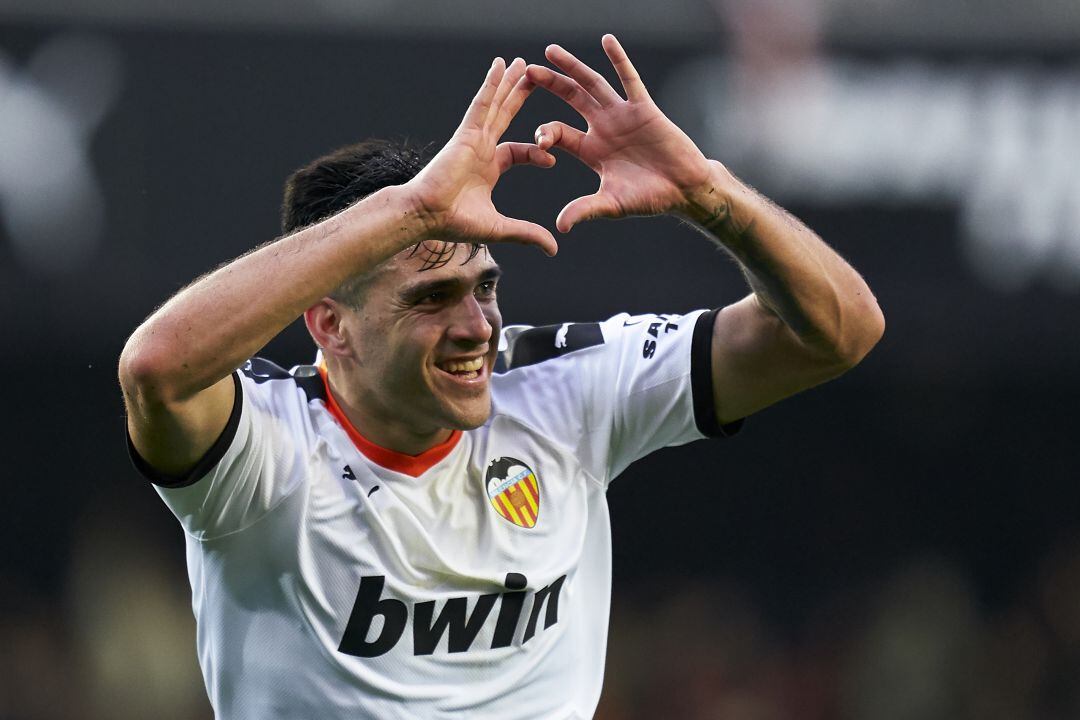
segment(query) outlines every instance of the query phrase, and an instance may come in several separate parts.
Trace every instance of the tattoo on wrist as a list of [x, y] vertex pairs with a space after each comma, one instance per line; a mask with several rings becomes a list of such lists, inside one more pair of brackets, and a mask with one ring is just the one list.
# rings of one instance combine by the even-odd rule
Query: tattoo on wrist
[[700, 226], [719, 242], [726, 244], [740, 240], [753, 227], [753, 221], [742, 227], [737, 227], [731, 212], [730, 203], [720, 203], [712, 208], [704, 218], [699, 221]]

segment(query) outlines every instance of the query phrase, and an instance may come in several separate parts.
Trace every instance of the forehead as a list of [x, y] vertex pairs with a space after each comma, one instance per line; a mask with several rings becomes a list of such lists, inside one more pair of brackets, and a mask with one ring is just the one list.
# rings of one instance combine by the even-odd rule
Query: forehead
[[476, 277], [498, 267], [486, 245], [481, 247], [474, 257], [468, 258], [472, 250], [472, 245], [439, 241], [426, 241], [417, 247], [404, 250], [387, 261], [380, 267], [376, 284], [391, 291], [422, 283], [448, 281], [469, 282]]

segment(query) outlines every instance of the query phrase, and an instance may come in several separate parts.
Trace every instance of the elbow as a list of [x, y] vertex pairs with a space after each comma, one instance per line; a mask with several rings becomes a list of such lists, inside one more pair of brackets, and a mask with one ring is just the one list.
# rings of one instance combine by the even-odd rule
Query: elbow
[[164, 352], [152, 343], [141, 337], [141, 333], [137, 331], [128, 340], [120, 356], [118, 366], [118, 378], [124, 395], [128, 402], [140, 405], [167, 403], [173, 397], [168, 379], [170, 375]]
[[833, 344], [833, 353], [838, 366], [842, 372], [852, 368], [861, 362], [877, 344], [883, 336], [885, 329], [885, 320], [883, 312], [874, 297], [868, 291], [858, 296], [859, 303], [847, 314], [847, 321], [842, 324]]
[[129, 403], [137, 402], [148, 394], [145, 390], [155, 388], [155, 370], [149, 354], [143, 351], [139, 346], [136, 334], [129, 338], [120, 356], [118, 366], [118, 379], [125, 398]]

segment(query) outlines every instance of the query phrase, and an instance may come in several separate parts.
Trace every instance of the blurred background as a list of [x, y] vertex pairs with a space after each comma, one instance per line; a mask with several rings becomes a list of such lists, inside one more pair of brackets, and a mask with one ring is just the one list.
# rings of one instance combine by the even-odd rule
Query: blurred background
[[[0, 0], [0, 367], [5, 383], [0, 642], [0, 718], [211, 718], [198, 670], [181, 529], [126, 458], [116, 360], [127, 336], [160, 302], [201, 273], [277, 235], [281, 183], [290, 170], [337, 146], [372, 135], [444, 143], [495, 54], [541, 61], [545, 43], [557, 41], [605, 69], [599, 37], [617, 32], [658, 102], [708, 153], [804, 219], [864, 273], [884, 309], [889, 329], [872, 356], [847, 376], [752, 417], [738, 438], [662, 451], [633, 467], [612, 486], [615, 586], [602, 718], [876, 719], [993, 718], [1080, 718], [1080, 411], [1080, 14], [1074, 1], [900, 0], [549, 0], [544, 3], [236, 0], [228, 3], [139, 0]], [[690, 229], [668, 218], [585, 224], [563, 239], [555, 260], [521, 248], [500, 248], [503, 318], [529, 324], [600, 319], [622, 310], [678, 312], [730, 303], [747, 291], [733, 263]], [[555, 170], [517, 169], [496, 190], [503, 211], [552, 226], [561, 204], [596, 187], [593, 175], [564, 156]], [[550, 97], [536, 95], [508, 133], [524, 140], [546, 119], [581, 122]], [[262, 353], [285, 367], [312, 360], [312, 347], [301, 326], [293, 326]]]

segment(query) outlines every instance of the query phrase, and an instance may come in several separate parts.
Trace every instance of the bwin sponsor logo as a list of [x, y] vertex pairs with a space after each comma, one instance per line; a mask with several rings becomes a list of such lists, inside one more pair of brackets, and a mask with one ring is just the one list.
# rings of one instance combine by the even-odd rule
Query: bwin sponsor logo
[[[494, 649], [511, 646], [515, 636], [528, 595], [533, 595], [521, 642], [526, 643], [535, 635], [541, 612], [544, 611], [543, 630], [557, 623], [559, 599], [566, 575], [562, 575], [550, 584], [531, 593], [525, 590], [527, 578], [519, 573], [508, 573], [505, 582], [508, 592], [479, 595], [471, 614], [467, 614], [468, 600], [466, 596], [448, 598], [436, 616], [436, 601], [408, 603], [399, 599], [381, 597], [386, 576], [362, 576], [354, 605], [338, 650], [347, 654], [360, 657], [376, 657], [390, 651], [399, 641], [409, 623], [409, 604], [412, 608], [413, 655], [433, 655], [443, 635], [448, 634], [448, 653], [468, 652], [499, 599], [500, 603], [490, 647]], [[383, 618], [381, 630], [374, 639], [368, 639], [376, 615]]]

